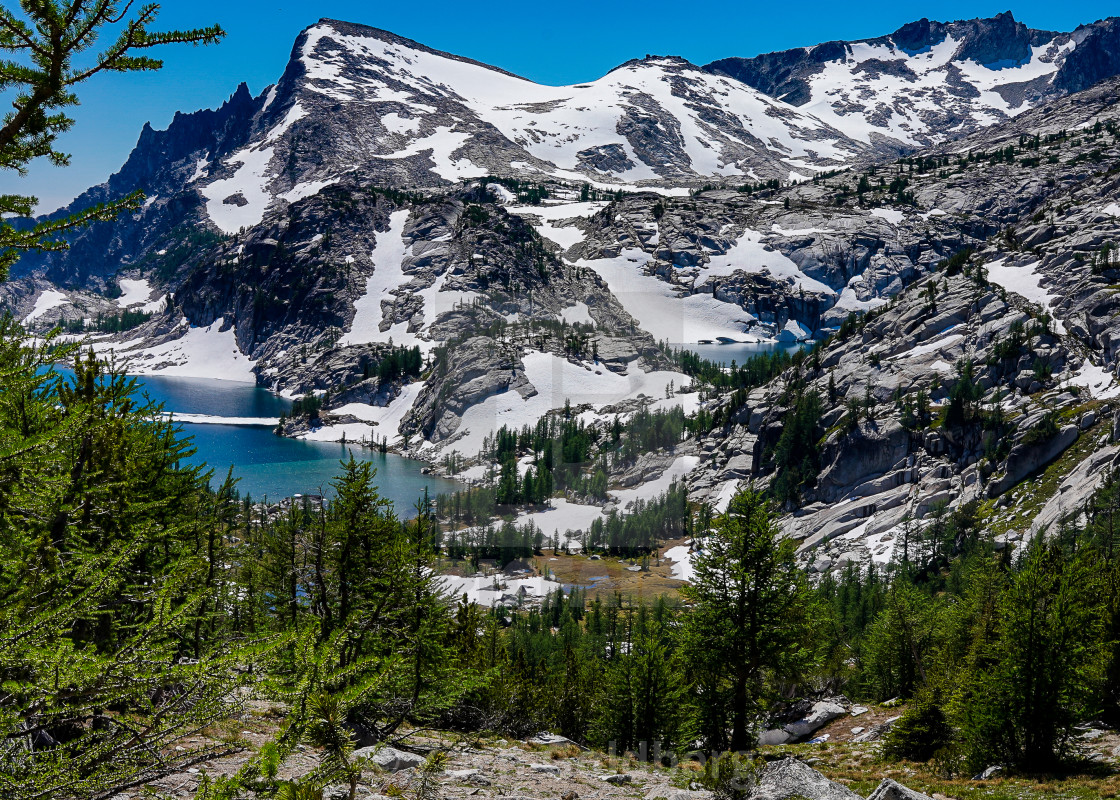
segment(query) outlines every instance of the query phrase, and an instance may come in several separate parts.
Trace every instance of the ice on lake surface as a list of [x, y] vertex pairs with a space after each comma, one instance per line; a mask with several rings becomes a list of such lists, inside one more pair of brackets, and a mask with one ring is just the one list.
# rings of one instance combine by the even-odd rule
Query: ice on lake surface
[[[276, 500], [296, 494], [334, 494], [329, 482], [341, 472], [340, 461], [350, 458], [372, 462], [378, 471], [375, 480], [382, 495], [391, 499], [399, 515], [411, 516], [414, 505], [427, 489], [431, 496], [461, 488], [458, 483], [422, 473], [423, 462], [352, 445], [303, 441], [277, 436], [270, 421], [289, 411], [292, 403], [262, 388], [230, 381], [160, 376], [137, 377], [138, 390], [164, 405], [165, 411], [208, 419], [209, 424], [183, 424], [183, 432], [192, 438], [197, 451], [190, 459], [192, 463], [207, 463], [213, 471], [212, 485], [219, 485], [232, 465], [239, 492], [256, 500]], [[261, 424], [219, 424], [221, 419], [258, 420]]]

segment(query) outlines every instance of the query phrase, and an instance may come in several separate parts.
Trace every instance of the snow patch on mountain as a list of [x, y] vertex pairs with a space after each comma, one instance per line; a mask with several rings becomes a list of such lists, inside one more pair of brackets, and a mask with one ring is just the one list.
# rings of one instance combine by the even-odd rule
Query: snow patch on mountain
[[[410, 322], [394, 322], [386, 327], [385, 303], [394, 301], [396, 294], [413, 282], [414, 277], [405, 272], [404, 263], [411, 246], [404, 241], [403, 234], [409, 213], [406, 209], [391, 213], [389, 231], [378, 234], [374, 251], [370, 256], [375, 270], [366, 283], [366, 293], [355, 301], [355, 315], [350, 330], [339, 343], [344, 346], [393, 341], [395, 345], [418, 346], [425, 353], [438, 343], [409, 330]], [[432, 284], [421, 289], [413, 289], [412, 293], [423, 299], [423, 328], [429, 327], [439, 315], [466, 299], [464, 293], [442, 292], [447, 275], [440, 275]]]
[[415, 133], [420, 129], [421, 124], [419, 120], [414, 118], [407, 118], [400, 116], [396, 111], [382, 116], [381, 123], [388, 131], [399, 134], [410, 134]]
[[594, 325], [594, 321], [591, 317], [589, 309], [586, 303], [577, 301], [574, 305], [561, 311], [561, 317], [564, 322], [570, 325], [573, 324]]
[[253, 370], [255, 362], [240, 351], [236, 338], [236, 332], [232, 326], [223, 331], [224, 320], [219, 318], [206, 327], [190, 326], [186, 319], [182, 320], [178, 337], [152, 346], [142, 347], [143, 342], [134, 340], [122, 343], [97, 343], [96, 350], [113, 350], [129, 373], [139, 375], [159, 375], [226, 380], [247, 383], [257, 383]]
[[[1038, 262], [1022, 265], [1010, 265], [1003, 259], [987, 263], [984, 268], [987, 273], [988, 280], [1037, 304], [1053, 316], [1053, 302], [1057, 297], [1046, 290], [1041, 283], [1042, 277], [1038, 270]], [[1065, 332], [1060, 321], [1055, 320], [1053, 324], [1060, 334]]]
[[748, 330], [759, 320], [737, 305], [720, 301], [710, 293], [684, 294], [671, 284], [645, 272], [644, 267], [651, 261], [651, 255], [639, 250], [627, 250], [615, 258], [582, 260], [577, 263], [593, 270], [603, 279], [625, 310], [638, 320], [640, 326], [657, 340], [681, 343], [692, 343], [724, 337], [742, 340], [748, 338]]
[[227, 234], [234, 234], [243, 228], [255, 226], [262, 221], [266, 210], [273, 200], [273, 195], [268, 191], [271, 178], [267, 170], [274, 153], [273, 147], [253, 148], [247, 147], [225, 159], [228, 165], [239, 165], [232, 177], [214, 181], [200, 189], [206, 200], [207, 214], [217, 227]]
[[122, 291], [122, 295], [115, 300], [116, 304], [124, 309], [147, 302], [150, 298], [152, 291], [150, 284], [146, 279], [120, 279], [118, 283]]
[[401, 150], [381, 157], [393, 159], [401, 159], [419, 155], [427, 155], [434, 165], [433, 169], [440, 177], [452, 182], [485, 176], [490, 171], [485, 168], [477, 166], [467, 158], [459, 158], [455, 156], [471, 138], [471, 133], [456, 131], [449, 127], [438, 127], [428, 135], [414, 140]]
[[811, 98], [802, 108], [855, 139], [870, 141], [873, 135], [885, 135], [912, 147], [943, 139], [953, 131], [939, 129], [938, 122], [948, 107], [959, 108], [962, 116], [970, 117], [977, 126], [986, 126], [1029, 109], [1029, 98], [1024, 96], [1013, 104], [999, 89], [1027, 83], [1057, 73], [1059, 59], [1075, 47], [1073, 40], [1031, 48], [1030, 57], [1025, 63], [1012, 65], [981, 65], [972, 60], [955, 58], [963, 42], [950, 35], [924, 52], [910, 54], [892, 43], [855, 42], [848, 46], [845, 58], [826, 62], [819, 73], [808, 78]]
[[364, 344], [381, 341], [387, 341], [389, 334], [382, 334], [381, 327], [384, 317], [382, 302], [392, 299], [392, 293], [406, 282], [402, 265], [408, 247], [401, 237], [409, 214], [408, 210], [399, 210], [391, 213], [389, 231], [377, 234], [375, 248], [371, 256], [375, 272], [367, 279], [365, 295], [355, 301], [355, 316], [350, 330], [339, 343], [343, 346]]
[[686, 375], [668, 371], [647, 372], [633, 364], [624, 375], [611, 372], [598, 364], [575, 363], [550, 353], [533, 351], [523, 357], [524, 375], [536, 392], [527, 397], [515, 391], [502, 392], [470, 407], [463, 413], [459, 429], [464, 434], [438, 449], [455, 450], [469, 455], [481, 451], [485, 439], [491, 436], [503, 426], [516, 430], [533, 425], [551, 410], [563, 408], [569, 400], [573, 406], [588, 404], [597, 409], [644, 395], [652, 399], [664, 398], [670, 382], [678, 386], [689, 381]]
[[905, 216], [901, 210], [884, 208], [875, 208], [870, 211], [871, 215], [885, 220], [892, 225], [899, 225], [904, 220]]
[[1067, 383], [1072, 386], [1079, 386], [1087, 388], [1090, 396], [1095, 400], [1102, 401], [1120, 396], [1120, 384], [1117, 380], [1116, 376], [1105, 368], [1093, 364], [1087, 357], [1079, 370], [1068, 379]]
[[264, 138], [265, 143], [273, 143], [282, 137], [299, 121], [308, 116], [308, 113], [301, 104], [298, 102], [291, 106], [283, 120], [268, 133]]
[[353, 402], [331, 409], [331, 415], [341, 417], [352, 416], [361, 422], [326, 425], [298, 436], [304, 440], [333, 442], [342, 441], [375, 443], [384, 440], [392, 447], [403, 443], [399, 430], [402, 422], [412, 409], [424, 386], [424, 382], [418, 381], [403, 387], [397, 396], [388, 401], [385, 405], [379, 405]]
[[[506, 205], [507, 212], [527, 218], [542, 237], [557, 244], [565, 251], [584, 240], [585, 235], [582, 229], [572, 224], [562, 226], [555, 223], [568, 220], [585, 219], [592, 216], [606, 206], [606, 202], [567, 202], [556, 204], [533, 206]], [[492, 183], [491, 188], [509, 194], [508, 189]]]
[[673, 484], [679, 482], [693, 472], [700, 463], [700, 458], [696, 456], [679, 456], [658, 478], [629, 489], [610, 490], [609, 494], [618, 502], [621, 508], [628, 509], [637, 501], [651, 501], [664, 494]]
[[[519, 526], [531, 524], [541, 531], [546, 541], [554, 541], [570, 551], [577, 552], [582, 549], [580, 536], [588, 531], [596, 520], [607, 520], [608, 514], [601, 507], [575, 503], [562, 498], [554, 498], [549, 501], [551, 507], [540, 511], [524, 512], [518, 515], [515, 523]], [[626, 514], [637, 500], [648, 502], [661, 496], [676, 482], [682, 481], [699, 465], [700, 459], [695, 456], [680, 456], [658, 477], [629, 489], [608, 490], [608, 495]], [[674, 548], [668, 552], [679, 552], [679, 548]], [[676, 560], [666, 552], [667, 559]]]
[[445, 595], [451, 600], [456, 602], [465, 597], [469, 603], [488, 608], [509, 602], [538, 601], [560, 589], [561, 583], [539, 576], [520, 578], [510, 578], [502, 574], [486, 576], [481, 575], [468, 577], [452, 576], [440, 576], [438, 580]]
[[[763, 237], [759, 232], [747, 229], [725, 255], [713, 257], [710, 263], [701, 269], [701, 274], [709, 279], [729, 276], [739, 271], [758, 274], [765, 273], [780, 281], [789, 283], [797, 289], [831, 295], [837, 294], [831, 287], [804, 274], [790, 258], [762, 243]], [[789, 236], [792, 231], [782, 231], [776, 224], [773, 229]]]
[[56, 290], [44, 290], [36, 299], [35, 304], [31, 312], [25, 316], [23, 322], [27, 324], [37, 319], [52, 310], [61, 306], [69, 304], [70, 301], [64, 293]]
[[287, 192], [280, 195], [284, 200], [290, 203], [295, 203], [302, 199], [316, 195], [324, 189], [339, 182], [339, 178], [329, 178], [324, 180], [311, 181], [298, 184]]
[[673, 562], [671, 570], [671, 578], [684, 581], [691, 581], [695, 575], [695, 571], [693, 563], [696, 553], [694, 553], [689, 545], [679, 545], [665, 551], [662, 557]]

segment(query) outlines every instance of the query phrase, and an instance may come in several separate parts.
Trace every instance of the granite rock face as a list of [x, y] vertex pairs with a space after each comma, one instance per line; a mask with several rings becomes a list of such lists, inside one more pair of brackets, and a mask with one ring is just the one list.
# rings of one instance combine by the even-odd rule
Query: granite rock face
[[422, 766], [426, 760], [422, 756], [395, 748], [386, 746], [379, 747], [371, 746], [355, 750], [352, 756], [355, 760], [367, 762], [386, 772], [395, 772]]
[[842, 785], [829, 780], [825, 776], [803, 763], [792, 758], [785, 759], [768, 764], [758, 778], [757, 783], [748, 794], [750, 800], [790, 800], [803, 797], [812, 800], [860, 800], [859, 795]]
[[[1053, 528], [1096, 490], [1112, 461], [1120, 310], [1111, 287], [1120, 266], [1115, 244], [1120, 240], [1120, 210], [1114, 165], [1120, 157], [1120, 122], [1113, 107], [1119, 84], [1113, 79], [984, 131], [895, 168], [905, 176], [922, 219], [956, 227], [959, 245], [972, 251], [952, 272], [945, 265], [902, 283], [905, 288], [848, 333], [830, 342], [800, 370], [807, 387], [824, 400], [819, 474], [783, 519], [785, 532], [798, 540], [806, 564], [819, 574], [851, 564], [885, 563], [908, 553], [916, 536], [937, 517], [996, 499], [995, 521], [1008, 530], [997, 542], [999, 548]], [[692, 479], [693, 497], [718, 502], [749, 481], [765, 487], [777, 466], [769, 459], [789, 408], [791, 373], [750, 393], [726, 430], [714, 432], [700, 444], [711, 456]], [[966, 367], [974, 398], [966, 423], [943, 424]], [[920, 396], [930, 409], [921, 420], [914, 410]], [[805, 187], [785, 191], [792, 206]]]
[[892, 779], [885, 779], [868, 798], [868, 800], [931, 800], [928, 796], [904, 786], [900, 784]]

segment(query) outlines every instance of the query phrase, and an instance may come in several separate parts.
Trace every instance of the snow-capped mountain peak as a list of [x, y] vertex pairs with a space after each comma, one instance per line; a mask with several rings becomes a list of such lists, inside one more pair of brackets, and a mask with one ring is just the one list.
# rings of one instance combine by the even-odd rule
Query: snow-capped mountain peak
[[[1065, 34], [1031, 30], [1006, 13], [992, 19], [945, 23], [920, 20], [883, 37], [853, 42], [834, 42], [746, 59], [726, 59], [701, 68], [677, 56], [653, 56], [626, 62], [594, 81], [567, 86], [544, 86], [498, 68], [430, 48], [379, 29], [325, 19], [301, 32], [279, 82], [254, 99], [243, 85], [221, 109], [177, 115], [166, 132], [146, 127], [131, 158], [117, 175], [74, 202], [71, 211], [141, 188], [148, 196], [137, 242], [126, 246], [139, 258], [167, 227], [196, 219], [212, 231], [230, 234], [261, 224], [270, 210], [294, 203], [354, 177], [376, 186], [425, 189], [490, 175], [680, 193], [704, 184], [800, 180], [828, 169], [885, 158], [993, 124], [1059, 95], [1083, 89], [1120, 72], [1120, 19], [1103, 20]], [[108, 274], [116, 267], [100, 257], [80, 268]], [[98, 241], [95, 252], [116, 252], [117, 243]]]
[[429, 186], [492, 174], [555, 178], [608, 185], [685, 186], [713, 179], [757, 180], [808, 177], [816, 170], [845, 164], [867, 149], [816, 117], [725, 76], [710, 73], [677, 57], [660, 57], [627, 62], [596, 81], [568, 86], [545, 86], [469, 59], [443, 53], [378, 29], [324, 20], [301, 33], [285, 75], [264, 96], [248, 142], [197, 179], [211, 220], [226, 233], [259, 222], [267, 206], [278, 199], [293, 201], [321, 189], [354, 168], [387, 185]]
[[1120, 21], [1114, 18], [1064, 33], [1029, 29], [1007, 12], [993, 18], [941, 23], [924, 19], [908, 24], [888, 36], [852, 42], [834, 42], [749, 58], [727, 58], [705, 66], [707, 71], [732, 77], [808, 112], [858, 141], [889, 140], [903, 147], [925, 146], [974, 131], [1016, 115], [1050, 98], [1083, 89], [1120, 72]]

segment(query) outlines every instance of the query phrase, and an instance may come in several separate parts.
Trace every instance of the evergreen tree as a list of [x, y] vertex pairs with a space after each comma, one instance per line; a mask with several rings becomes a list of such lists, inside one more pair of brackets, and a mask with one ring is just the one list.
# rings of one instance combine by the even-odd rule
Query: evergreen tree
[[965, 742], [973, 764], [1008, 763], [1034, 772], [1051, 767], [1070, 752], [1074, 724], [1097, 712], [1107, 656], [1105, 643], [1106, 609], [1105, 583], [1092, 548], [1082, 548], [1071, 554], [1063, 552], [1060, 543], [1035, 540], [1028, 548], [1022, 565], [999, 600], [995, 629], [987, 626], [977, 633], [989, 636], [991, 657], [982, 669], [970, 670], [959, 706]]
[[901, 576], [893, 581], [884, 599], [883, 609], [870, 627], [864, 652], [867, 681], [874, 696], [884, 699], [899, 697], [910, 697], [928, 682], [927, 671], [932, 649], [936, 640], [935, 630], [939, 617], [936, 607], [920, 590]]
[[804, 392], [797, 397], [793, 410], [786, 416], [781, 434], [774, 449], [773, 456], [776, 472], [772, 487], [773, 496], [781, 503], [793, 503], [800, 499], [804, 487], [810, 487], [815, 484], [820, 468], [820, 447], [822, 407], [819, 395], [815, 392]]
[[52, 340], [33, 345], [8, 317], [0, 321], [0, 465], [0, 681], [6, 688], [0, 700], [0, 729], [9, 742], [0, 766], [0, 794], [7, 798], [100, 797], [180, 768], [211, 751], [206, 747], [175, 751], [170, 745], [235, 711], [239, 669], [253, 654], [233, 642], [221, 609], [230, 594], [206, 558], [219, 552], [206, 530], [225, 531], [224, 496], [209, 496], [206, 476], [198, 468], [179, 466], [191, 450], [158, 406], [135, 398], [134, 382], [105, 368], [90, 355], [75, 358], [73, 380], [66, 380], [49, 365], [75, 351]]
[[681, 590], [693, 606], [685, 624], [685, 649], [699, 688], [700, 732], [709, 747], [745, 750], [751, 746], [755, 721], [764, 711], [779, 679], [793, 679], [806, 664], [809, 598], [804, 578], [796, 565], [792, 540], [781, 541], [769, 505], [761, 494], [748, 489], [735, 496], [694, 560], [694, 582]]

